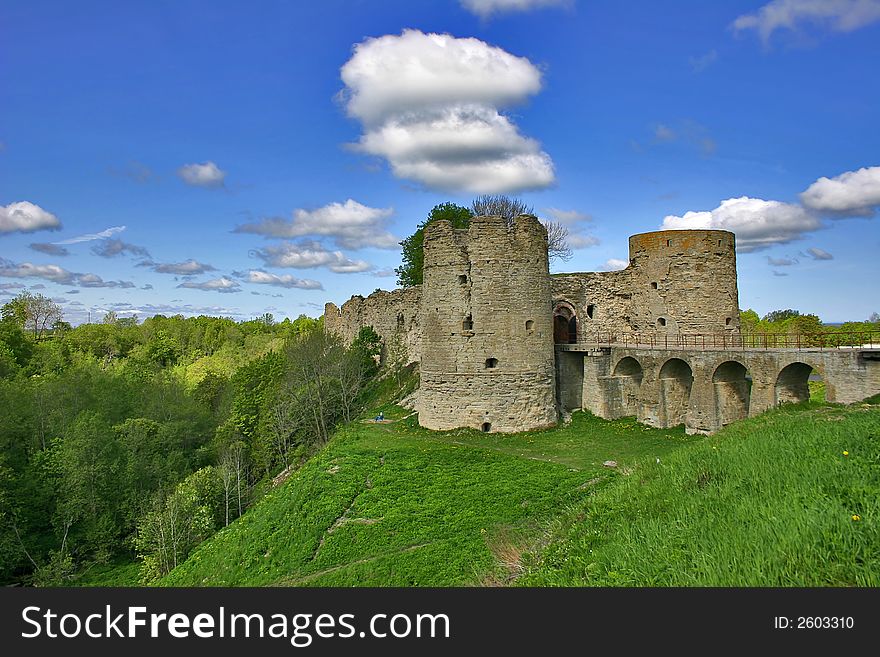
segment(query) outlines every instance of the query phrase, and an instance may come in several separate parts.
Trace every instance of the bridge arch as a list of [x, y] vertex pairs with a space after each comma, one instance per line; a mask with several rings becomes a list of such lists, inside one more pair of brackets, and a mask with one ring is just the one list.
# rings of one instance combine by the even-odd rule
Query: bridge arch
[[798, 403], [810, 400], [809, 381], [812, 373], [821, 375], [821, 371], [806, 363], [798, 361], [789, 364], [782, 368], [776, 378], [774, 392], [776, 405], [787, 403]]
[[694, 378], [691, 366], [685, 361], [679, 358], [670, 358], [662, 366], [659, 373], [660, 395], [660, 404], [664, 416], [663, 427], [670, 427], [685, 424], [689, 405], [692, 386]]
[[625, 356], [619, 360], [612, 372], [613, 379], [618, 387], [617, 399], [620, 406], [615, 415], [622, 417], [627, 416], [638, 416], [639, 400], [639, 393], [644, 374], [643, 368], [640, 362], [632, 356]]
[[578, 323], [577, 314], [574, 305], [564, 300], [559, 300], [554, 303], [553, 315], [554, 339], [555, 344], [573, 344], [578, 342]]
[[721, 363], [715, 370], [712, 377], [717, 425], [720, 428], [737, 420], [747, 418], [749, 413], [751, 386], [751, 379], [747, 367], [738, 361], [731, 360]]

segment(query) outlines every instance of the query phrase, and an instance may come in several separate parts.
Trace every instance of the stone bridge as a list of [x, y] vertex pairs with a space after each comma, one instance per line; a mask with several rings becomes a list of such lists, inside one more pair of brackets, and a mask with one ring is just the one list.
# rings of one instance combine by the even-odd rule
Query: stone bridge
[[825, 382], [827, 402], [852, 403], [880, 393], [880, 348], [849, 347], [836, 349], [660, 348], [650, 345], [557, 344], [556, 349], [558, 399], [563, 410], [582, 408], [606, 419], [635, 415], [640, 422], [662, 428], [684, 424], [688, 433], [710, 433], [736, 420], [757, 415], [782, 403], [804, 401], [809, 398], [808, 379], [815, 373]]

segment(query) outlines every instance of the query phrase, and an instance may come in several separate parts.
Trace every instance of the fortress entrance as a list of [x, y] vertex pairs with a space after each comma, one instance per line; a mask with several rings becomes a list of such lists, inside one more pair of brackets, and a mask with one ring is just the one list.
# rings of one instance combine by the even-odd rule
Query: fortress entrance
[[557, 344], [575, 344], [578, 340], [578, 330], [576, 312], [571, 304], [564, 302], [558, 302], [554, 309], [554, 342]]

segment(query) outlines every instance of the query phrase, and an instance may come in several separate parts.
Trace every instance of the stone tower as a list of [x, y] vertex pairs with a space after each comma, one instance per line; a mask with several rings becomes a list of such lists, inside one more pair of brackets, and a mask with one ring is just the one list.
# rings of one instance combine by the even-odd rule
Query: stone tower
[[740, 328], [734, 233], [721, 230], [671, 230], [637, 234], [629, 238], [631, 282], [631, 324], [635, 333], [685, 334], [738, 334]]
[[465, 426], [493, 432], [514, 432], [549, 426], [557, 422], [553, 333], [546, 230], [534, 216], [521, 215], [509, 226], [502, 217], [474, 217], [468, 229], [453, 229], [450, 223], [442, 220], [427, 225], [424, 234], [424, 275], [421, 304], [422, 344], [419, 421], [423, 427], [442, 430]]

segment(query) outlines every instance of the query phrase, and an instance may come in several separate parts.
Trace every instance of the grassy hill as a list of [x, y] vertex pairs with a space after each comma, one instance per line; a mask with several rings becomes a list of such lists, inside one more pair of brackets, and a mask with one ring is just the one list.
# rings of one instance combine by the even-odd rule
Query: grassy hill
[[[342, 429], [320, 453], [234, 523], [212, 537], [161, 582], [166, 585], [425, 586], [516, 584], [538, 585], [879, 585], [880, 577], [880, 406], [868, 404], [843, 407], [812, 403], [778, 410], [731, 426], [712, 437], [687, 437], [682, 430], [654, 430], [630, 419], [608, 422], [577, 412], [571, 424], [554, 430], [502, 436], [466, 430], [431, 432], [418, 427], [415, 417], [399, 407], [385, 406], [387, 424], [361, 420]], [[605, 460], [617, 460], [618, 468], [602, 467]]]
[[507, 579], [498, 555], [534, 541], [561, 509], [585, 500], [594, 490], [622, 476], [601, 464], [615, 459], [623, 470], [645, 457], [663, 457], [693, 440], [680, 430], [662, 431], [639, 426], [630, 420], [608, 423], [581, 412], [570, 425], [556, 430], [504, 436], [467, 430], [432, 432], [419, 428], [415, 418], [399, 407], [385, 407], [389, 423], [355, 422], [339, 432], [323, 451], [229, 527], [208, 540], [162, 582], [171, 585], [362, 585], [435, 586], [475, 584]]

